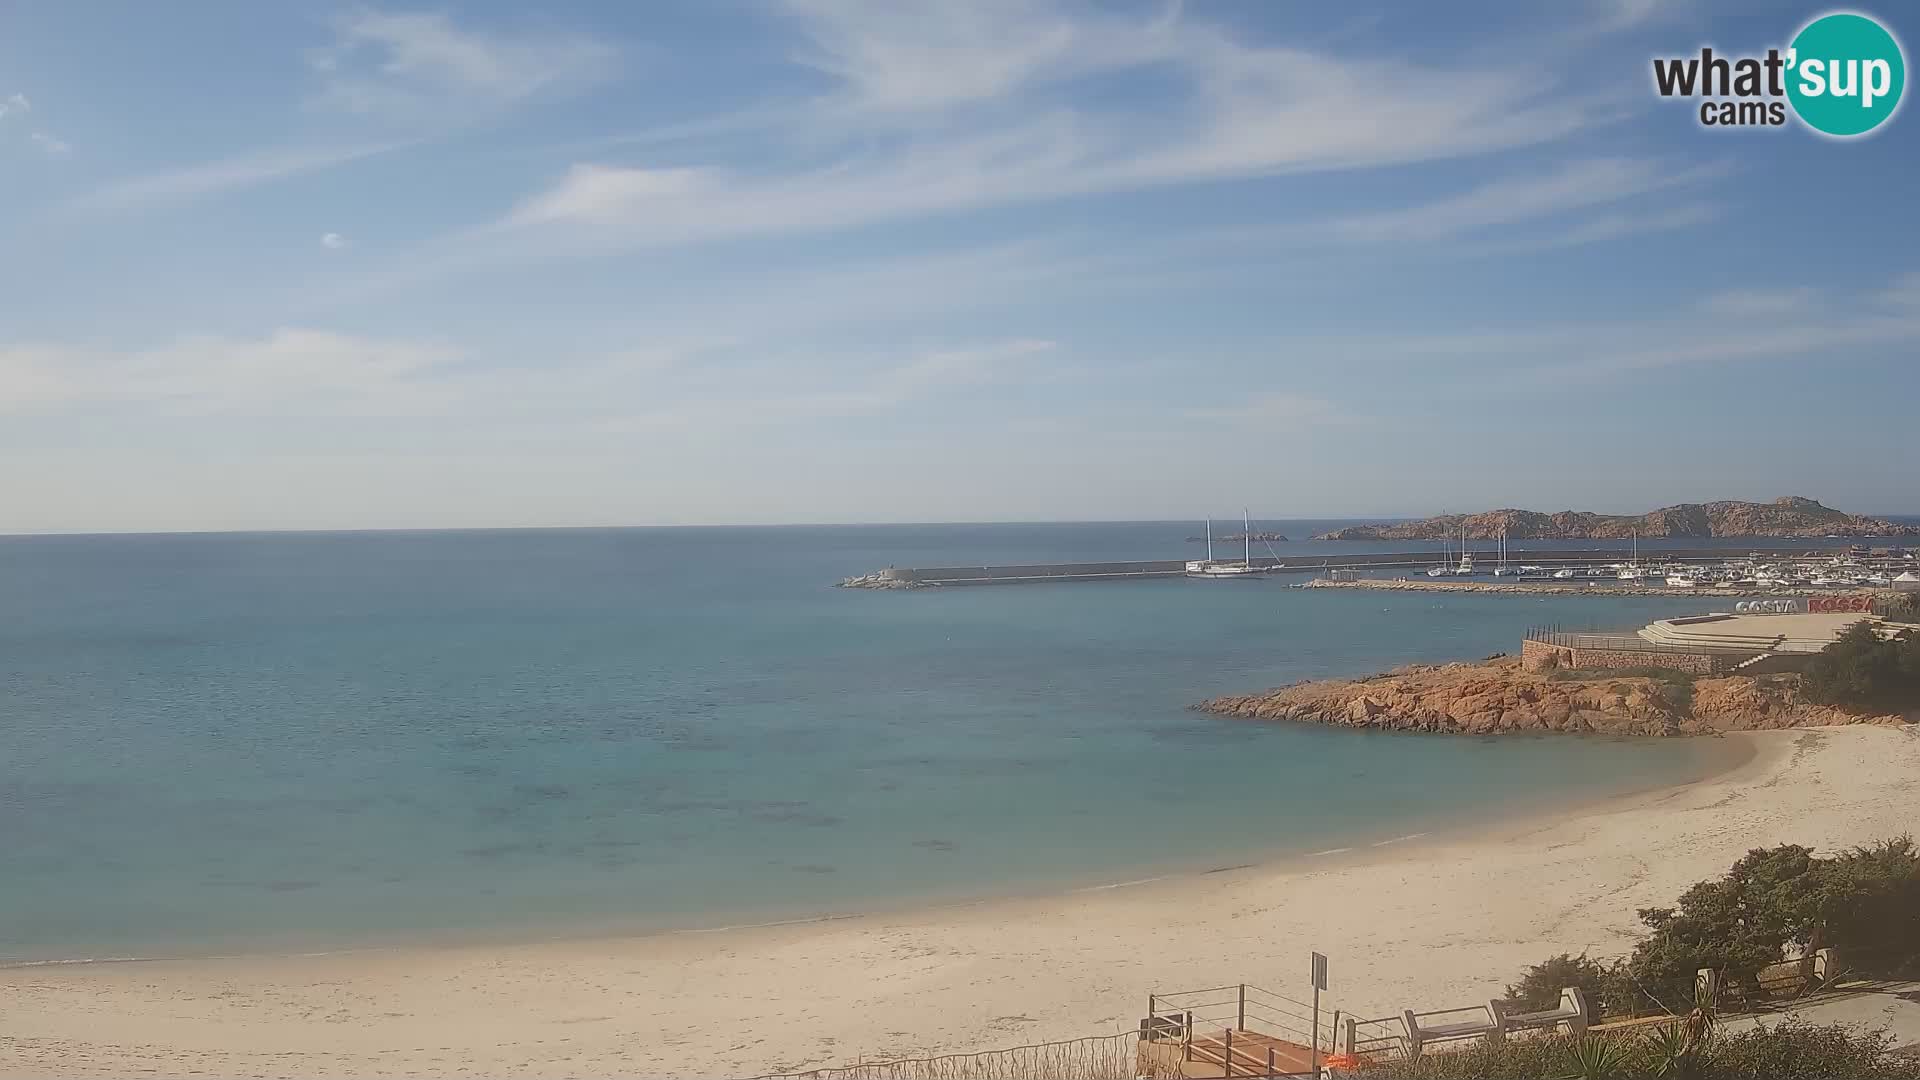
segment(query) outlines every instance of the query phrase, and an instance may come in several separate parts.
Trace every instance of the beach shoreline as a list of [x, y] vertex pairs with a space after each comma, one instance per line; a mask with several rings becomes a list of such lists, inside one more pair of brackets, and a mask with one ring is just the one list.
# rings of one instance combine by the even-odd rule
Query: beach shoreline
[[433, 946], [319, 954], [12, 968], [0, 972], [9, 1021], [0, 1034], [0, 1076], [105, 1076], [148, 1070], [251, 1076], [750, 1074], [915, 1054], [978, 1049], [1132, 1029], [1149, 993], [1243, 980], [1298, 993], [1308, 950], [1332, 956], [1330, 1005], [1367, 1015], [1468, 1003], [1496, 993], [1525, 965], [1561, 951], [1619, 955], [1632, 947], [1635, 907], [1663, 904], [1753, 847], [1788, 842], [1835, 848], [1920, 829], [1920, 813], [1896, 796], [1920, 770], [1920, 730], [1844, 727], [1740, 734], [1752, 757], [1702, 780], [1611, 798], [1558, 812], [1253, 865], [1035, 897], [715, 931], [500, 945]]
[[[692, 935], [711, 935], [867, 919], [895, 918], [1054, 898], [1237, 873], [1302, 868], [1311, 860], [1410, 843], [1435, 844], [1491, 828], [1514, 810], [1511, 803], [1496, 811], [1484, 805], [1463, 809], [1414, 833], [1388, 836], [1389, 828], [1350, 836], [1336, 848], [1313, 850], [1281, 845], [1249, 850], [1228, 862], [1225, 855], [1164, 858], [1054, 879], [1002, 883], [967, 892], [904, 893], [869, 899], [857, 908], [733, 911], [710, 922], [660, 921], [646, 917], [513, 926], [343, 937], [325, 934], [117, 952], [0, 959], [0, 986], [8, 971], [24, 969], [304, 958], [458, 949], [495, 949]], [[1696, 771], [1682, 779], [1641, 780], [1605, 793], [1583, 792], [1571, 798], [1549, 798], [1538, 793], [1523, 797], [1525, 810], [1575, 816], [1731, 774], [1751, 765], [1762, 750], [1733, 732], [1690, 735], [1687, 740], [1696, 750], [1702, 741], [1726, 745], [1700, 761]], [[1528, 731], [1499, 739], [1643, 741], [1646, 737], [1601, 733], [1564, 734]], [[1378, 737], [1449, 740], [1496, 737], [1380, 730]]]

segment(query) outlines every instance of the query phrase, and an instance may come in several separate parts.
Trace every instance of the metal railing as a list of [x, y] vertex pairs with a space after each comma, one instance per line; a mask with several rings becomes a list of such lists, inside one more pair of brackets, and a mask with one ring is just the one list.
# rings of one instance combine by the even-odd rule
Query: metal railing
[[1139, 1036], [1131, 1031], [1118, 1034], [1020, 1046], [998, 1050], [890, 1060], [792, 1072], [765, 1074], [751, 1080], [1030, 1080], [1037, 1077], [1071, 1077], [1077, 1080], [1133, 1080], [1140, 1075]]
[[1311, 1075], [1311, 1062], [1300, 1061], [1301, 1052], [1316, 1060], [1331, 1052], [1337, 1027], [1333, 1017], [1314, 1018], [1313, 1006], [1251, 984], [1232, 984], [1200, 990], [1150, 994], [1147, 1019], [1142, 1022], [1142, 1037], [1181, 1043], [1183, 1060], [1207, 1062], [1219, 1067], [1225, 1077], [1253, 1077]]
[[1409, 1044], [1402, 1017], [1385, 1017], [1373, 1019], [1349, 1018], [1345, 1021], [1343, 1052], [1364, 1061], [1381, 1062], [1404, 1059], [1409, 1056]]
[[1666, 655], [1697, 655], [1716, 652], [1753, 652], [1753, 648], [1745, 648], [1703, 645], [1675, 645], [1652, 642], [1630, 632], [1568, 631], [1551, 624], [1544, 626], [1531, 626], [1523, 634], [1523, 639], [1558, 647], [1578, 649], [1593, 649]]

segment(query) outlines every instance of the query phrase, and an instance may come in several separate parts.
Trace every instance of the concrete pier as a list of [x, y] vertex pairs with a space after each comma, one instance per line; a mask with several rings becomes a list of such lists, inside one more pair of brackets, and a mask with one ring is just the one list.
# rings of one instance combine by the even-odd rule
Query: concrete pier
[[[990, 566], [956, 566], [917, 568], [890, 568], [841, 582], [848, 587], [887, 588], [1141, 579], [1183, 576], [1187, 559], [1117, 562], [1087, 562]], [[1285, 574], [1309, 574], [1343, 570], [1419, 569], [1458, 562], [1459, 552], [1422, 551], [1418, 552], [1371, 552], [1302, 554], [1294, 556], [1252, 558], [1254, 566], [1273, 567]], [[1719, 562], [1755, 554], [1768, 559], [1823, 559], [1848, 553], [1844, 545], [1822, 548], [1775, 546], [1731, 548], [1664, 549], [1641, 552], [1640, 562]], [[1507, 562], [1555, 569], [1628, 561], [1630, 554], [1619, 548], [1509, 551]], [[1492, 551], [1473, 552], [1480, 564], [1490, 566]]]

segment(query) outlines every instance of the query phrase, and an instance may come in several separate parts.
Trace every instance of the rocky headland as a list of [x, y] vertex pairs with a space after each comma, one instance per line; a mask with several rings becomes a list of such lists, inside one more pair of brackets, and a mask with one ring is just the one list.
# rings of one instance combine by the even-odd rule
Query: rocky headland
[[1798, 675], [1692, 677], [1676, 672], [1526, 671], [1516, 657], [1501, 656], [1478, 662], [1410, 666], [1360, 679], [1307, 681], [1257, 694], [1220, 696], [1194, 706], [1202, 711], [1250, 719], [1294, 721], [1361, 728], [1461, 734], [1547, 733], [1675, 736], [1866, 723], [1892, 725], [1920, 720], [1920, 716], [1860, 715], [1810, 703], [1800, 695]]
[[1444, 515], [1408, 522], [1354, 526], [1315, 536], [1321, 540], [1458, 540], [1464, 528], [1469, 539], [1587, 539], [1753, 537], [1893, 537], [1920, 536], [1920, 527], [1838, 511], [1806, 497], [1787, 496], [1768, 503], [1733, 501], [1677, 504], [1640, 515], [1611, 515], [1572, 510], [1553, 513], [1516, 509], [1503, 509], [1468, 515]]

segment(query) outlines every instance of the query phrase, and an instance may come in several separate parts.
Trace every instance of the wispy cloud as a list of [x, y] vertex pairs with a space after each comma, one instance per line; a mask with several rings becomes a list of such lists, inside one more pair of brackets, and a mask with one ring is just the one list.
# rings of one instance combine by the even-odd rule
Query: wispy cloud
[[78, 405], [127, 404], [144, 410], [201, 414], [226, 412], [261, 413], [296, 405], [334, 412], [382, 411], [406, 396], [418, 397], [415, 379], [452, 363], [459, 355], [447, 346], [429, 343], [381, 341], [316, 330], [288, 328], [254, 339], [197, 337], [150, 349], [120, 352], [51, 345], [0, 346], [0, 412], [46, 411]]
[[1900, 308], [1920, 309], [1920, 271], [1906, 273], [1895, 278], [1888, 288], [1878, 294], [1876, 299], [1881, 303]]
[[373, 338], [308, 328], [283, 328], [258, 337], [195, 337], [139, 350], [116, 351], [47, 344], [0, 345], [0, 414], [56, 414], [76, 408], [129, 410], [143, 417], [266, 417], [456, 418], [463, 424], [511, 419], [561, 432], [584, 423], [604, 432], [816, 421], [879, 415], [930, 400], [1053, 378], [1056, 342], [1026, 339], [929, 348], [829, 362], [721, 341], [669, 340], [591, 355], [544, 357], [539, 365], [490, 361], [478, 352], [435, 341]]
[[[811, 139], [808, 162], [743, 169], [691, 158], [645, 164], [578, 162], [553, 185], [518, 204], [502, 223], [507, 229], [593, 232], [598, 243], [669, 244], [722, 235], [836, 228], [992, 206], [1185, 183], [1397, 164], [1465, 156], [1552, 140], [1603, 118], [1585, 102], [1556, 92], [1551, 74], [1519, 64], [1505, 71], [1362, 59], [1292, 47], [1250, 43], [1172, 10], [1151, 19], [1124, 19], [1027, 3], [978, 5], [794, 5], [808, 44], [799, 59], [829, 80], [826, 91], [765, 136], [774, 146], [801, 130]], [[1153, 76], [1168, 87], [1155, 109], [1116, 106], [1102, 95], [1079, 93], [1088, 78], [1122, 72]]]
[[1791, 288], [1730, 290], [1716, 293], [1701, 301], [1702, 309], [1716, 314], [1737, 317], [1761, 317], [1800, 314], [1811, 309], [1819, 295], [1819, 290], [1809, 286]]
[[1656, 160], [1614, 157], [1568, 162], [1547, 173], [1496, 178], [1459, 194], [1410, 207], [1337, 218], [1323, 226], [1327, 234], [1342, 241], [1412, 243], [1453, 238], [1471, 231], [1555, 217], [1624, 201], [1661, 190], [1703, 183], [1724, 175], [1724, 167], [1672, 167]]
[[49, 156], [58, 157], [67, 155], [72, 149], [70, 144], [45, 132], [36, 131], [30, 134], [31, 141]]
[[382, 142], [374, 143], [275, 147], [240, 155], [127, 178], [107, 184], [70, 199], [61, 209], [66, 213], [116, 212], [138, 210], [256, 186], [339, 166], [394, 149], [402, 143]]
[[407, 123], [439, 122], [470, 117], [533, 98], [580, 89], [609, 74], [617, 51], [605, 42], [581, 34], [521, 28], [484, 30], [456, 24], [447, 14], [435, 12], [383, 12], [363, 8], [336, 21], [336, 40], [309, 55], [309, 63], [323, 83], [315, 101], [320, 105]]
[[322, 247], [329, 250], [341, 250], [348, 246], [348, 242], [345, 236], [336, 232], [326, 232], [321, 235], [319, 242]]
[[15, 92], [0, 100], [0, 120], [12, 115], [23, 115], [31, 111], [31, 101], [23, 94]]
[[[340, 166], [438, 137], [452, 130], [498, 116], [502, 110], [545, 96], [581, 88], [609, 73], [615, 53], [611, 46], [585, 36], [558, 32], [464, 27], [445, 14], [384, 12], [361, 8], [337, 20], [330, 43], [309, 53], [306, 64], [319, 84], [312, 98], [320, 112], [350, 114], [351, 123], [334, 116], [331, 137], [291, 141], [114, 181], [71, 199], [61, 209], [62, 213], [110, 212], [149, 208], [254, 187]], [[361, 137], [339, 135], [342, 122], [359, 131]]]
[[1285, 392], [1262, 392], [1225, 404], [1186, 409], [1184, 415], [1194, 420], [1289, 428], [1316, 427], [1353, 423], [1357, 419], [1331, 400], [1320, 396]]

